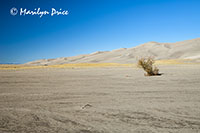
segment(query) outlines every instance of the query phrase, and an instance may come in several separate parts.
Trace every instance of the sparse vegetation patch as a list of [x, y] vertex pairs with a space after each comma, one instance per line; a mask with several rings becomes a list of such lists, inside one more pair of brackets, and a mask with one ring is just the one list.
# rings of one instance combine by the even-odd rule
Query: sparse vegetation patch
[[156, 62], [155, 61], [152, 57], [147, 57], [149, 58], [143, 58], [139, 59], [137, 64], [139, 68], [143, 68], [146, 72], [145, 76], [154, 76], [161, 75], [159, 72], [159, 70], [156, 66], [152, 65]]

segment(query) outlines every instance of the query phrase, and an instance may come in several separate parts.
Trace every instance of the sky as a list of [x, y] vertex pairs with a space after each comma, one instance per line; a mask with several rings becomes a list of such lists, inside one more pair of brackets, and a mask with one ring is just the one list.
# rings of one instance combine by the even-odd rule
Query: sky
[[[163, 42], [174, 42], [192, 39], [200, 37], [200, 0], [0, 0], [0, 63], [24, 63], [35, 60], [44, 59], [73, 56], [83, 54], [88, 54], [97, 51], [106, 51], [121, 48], [130, 48], [150, 41]], [[44, 15], [41, 17], [38, 15], [20, 15], [20, 9], [33, 11], [38, 8], [42, 11], [48, 11], [51, 13], [52, 7], [58, 11], [68, 11], [68, 15]], [[15, 15], [11, 15], [10, 10], [15, 7], [19, 12]]]

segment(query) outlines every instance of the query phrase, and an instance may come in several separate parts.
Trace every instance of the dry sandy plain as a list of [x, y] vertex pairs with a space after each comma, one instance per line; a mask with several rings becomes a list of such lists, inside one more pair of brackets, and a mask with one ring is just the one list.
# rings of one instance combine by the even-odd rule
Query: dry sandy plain
[[178, 64], [180, 65], [159, 65], [160, 72], [164, 75], [149, 77], [144, 76], [143, 70], [130, 66], [88, 67], [50, 68], [10, 69], [0, 69], [0, 132], [3, 133], [88, 133], [175, 133], [196, 133], [200, 132], [200, 65]]

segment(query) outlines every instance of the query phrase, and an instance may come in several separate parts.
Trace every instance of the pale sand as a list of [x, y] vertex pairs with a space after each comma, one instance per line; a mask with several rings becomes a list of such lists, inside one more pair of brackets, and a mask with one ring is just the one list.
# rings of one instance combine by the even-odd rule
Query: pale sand
[[0, 133], [12, 132], [25, 133], [53, 133], [57, 132], [64, 133], [139, 133], [149, 133], [154, 132], [163, 133], [167, 132], [186, 133], [195, 133], [200, 132], [200, 65], [168, 65], [166, 66], [159, 66], [161, 72], [165, 74], [161, 76], [149, 77], [145, 77], [143, 70], [128, 67], [88, 68], [78, 68], [72, 69], [66, 68], [64, 69], [60, 68], [5, 70], [0, 70]]
[[89, 54], [81, 55], [70, 57], [65, 57], [53, 59], [44, 59], [33, 61], [26, 63], [26, 65], [52, 65], [79, 63], [124, 63], [122, 64], [136, 63], [139, 58], [144, 57], [154, 57], [156, 61], [157, 60], [176, 59], [190, 59], [194, 61], [192, 62], [200, 62], [200, 38], [195, 38], [197, 39], [187, 40], [183, 41], [174, 43], [167, 43], [151, 42], [145, 43], [135, 47], [129, 48], [122, 48], [110, 51], [99, 51]]

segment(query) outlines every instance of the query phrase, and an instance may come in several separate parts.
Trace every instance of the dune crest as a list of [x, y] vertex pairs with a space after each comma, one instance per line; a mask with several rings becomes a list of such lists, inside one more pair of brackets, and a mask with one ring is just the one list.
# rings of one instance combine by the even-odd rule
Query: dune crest
[[132, 48], [122, 48], [110, 51], [100, 51], [94, 52], [90, 54], [80, 55], [76, 56], [59, 58], [53, 59], [43, 59], [30, 62], [29, 62], [25, 64], [32, 65], [55, 65], [73, 63], [134, 63], [136, 62], [138, 58], [143, 57], [149, 56], [153, 57], [157, 60], [176, 59], [188, 59], [193, 60], [199, 62], [200, 60], [200, 38], [196, 38], [198, 39], [187, 40], [174, 43], [162, 43], [151, 41], [153, 42], [148, 42]]

